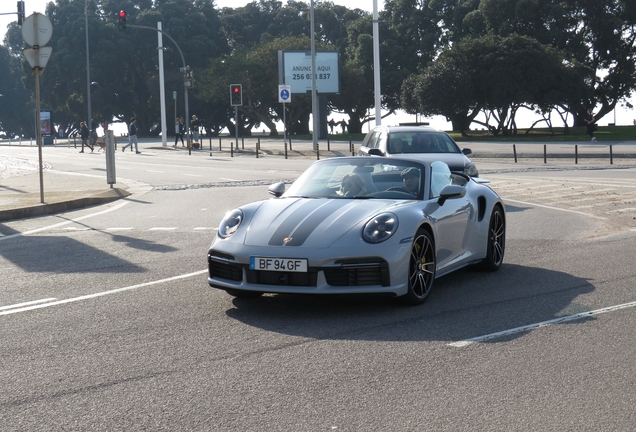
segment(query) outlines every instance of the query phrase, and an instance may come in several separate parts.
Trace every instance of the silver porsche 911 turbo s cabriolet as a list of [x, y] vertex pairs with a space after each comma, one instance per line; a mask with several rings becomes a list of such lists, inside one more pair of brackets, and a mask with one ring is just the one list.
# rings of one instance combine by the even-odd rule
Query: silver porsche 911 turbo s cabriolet
[[491, 272], [499, 269], [504, 259], [506, 216], [503, 201], [483, 180], [452, 172], [443, 161], [429, 163], [398, 158], [366, 157], [339, 157], [314, 162], [286, 191], [284, 182], [269, 186], [269, 192], [276, 198], [255, 202], [229, 211], [220, 223], [218, 232], [208, 251], [209, 285], [238, 297], [251, 297], [269, 293], [340, 294], [375, 294], [399, 297], [409, 304], [422, 304], [429, 296], [435, 279], [465, 266], [476, 265]]

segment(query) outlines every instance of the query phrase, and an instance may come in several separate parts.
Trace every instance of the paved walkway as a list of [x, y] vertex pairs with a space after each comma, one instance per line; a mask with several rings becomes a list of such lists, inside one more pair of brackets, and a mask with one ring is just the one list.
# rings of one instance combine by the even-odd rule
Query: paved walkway
[[[0, 144], [0, 221], [4, 221], [50, 214], [109, 202], [131, 195], [126, 184], [117, 183], [117, 187], [111, 187], [105, 183], [105, 175], [86, 176], [67, 171], [58, 171], [44, 159], [43, 183], [46, 187], [43, 203], [40, 191], [40, 176], [37, 157], [31, 158], [10, 156], [18, 145], [14, 141], [10, 147], [12, 151], [5, 149], [9, 145], [6, 141]], [[540, 143], [460, 143], [461, 147], [472, 149], [471, 159], [479, 166], [488, 162], [504, 163], [518, 168], [541, 165], [544, 160], [556, 160], [565, 165], [597, 165], [607, 167], [614, 165], [636, 166], [636, 141], [608, 143], [553, 143], [544, 145]], [[170, 142], [164, 147], [160, 140], [140, 139], [140, 150], [189, 152], [194, 156], [209, 156], [211, 151], [215, 156], [240, 157], [257, 157], [257, 147], [260, 143], [258, 154], [269, 157], [318, 159], [318, 154], [312, 148], [312, 141], [294, 141], [286, 149], [282, 139], [252, 138], [238, 141], [238, 149], [234, 138], [224, 137], [203, 140], [201, 149], [173, 148]], [[350, 142], [319, 142], [320, 158], [351, 155]], [[54, 149], [73, 148], [73, 142], [65, 141], [53, 148], [47, 147], [47, 152]], [[22, 141], [21, 146], [30, 148], [30, 152], [36, 147]], [[121, 141], [128, 141], [119, 137], [118, 151], [121, 147]], [[351, 143], [355, 150], [359, 147], [358, 143]]]

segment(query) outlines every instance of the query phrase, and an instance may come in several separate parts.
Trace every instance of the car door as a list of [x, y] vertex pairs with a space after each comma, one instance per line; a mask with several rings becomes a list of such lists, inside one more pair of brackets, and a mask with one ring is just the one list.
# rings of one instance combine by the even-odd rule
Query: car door
[[[447, 199], [443, 203], [435, 202], [429, 207], [429, 215], [434, 225], [437, 254], [437, 265], [438, 273], [445, 273], [458, 267], [473, 254], [468, 248], [466, 240], [470, 234], [469, 229], [471, 218], [474, 213], [474, 209], [467, 194], [463, 196]], [[448, 165], [439, 161], [431, 163], [430, 198], [435, 201], [439, 201], [439, 197], [443, 187], [452, 183], [452, 177]]]

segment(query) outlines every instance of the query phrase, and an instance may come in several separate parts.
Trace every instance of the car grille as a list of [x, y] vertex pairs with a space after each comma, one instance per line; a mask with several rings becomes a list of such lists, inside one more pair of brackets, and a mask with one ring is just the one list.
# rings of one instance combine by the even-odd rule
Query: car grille
[[233, 259], [233, 257], [219, 254], [214, 256], [208, 255], [209, 273], [209, 277], [214, 278], [223, 279], [233, 281], [242, 281], [243, 276], [242, 267], [240, 264], [232, 263], [226, 260]]
[[332, 286], [369, 286], [374, 285], [389, 286], [390, 282], [388, 264], [384, 261], [376, 263], [342, 263], [340, 267], [324, 269], [325, 277], [328, 284]]

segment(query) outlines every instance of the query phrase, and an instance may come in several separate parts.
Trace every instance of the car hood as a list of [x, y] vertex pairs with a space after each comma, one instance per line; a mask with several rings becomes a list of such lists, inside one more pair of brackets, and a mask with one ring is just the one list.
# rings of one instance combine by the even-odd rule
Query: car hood
[[391, 157], [398, 157], [402, 159], [407, 159], [431, 163], [437, 161], [441, 161], [447, 164], [452, 171], [459, 172], [463, 172], [465, 166], [470, 160], [462, 153], [405, 153], [403, 154], [392, 154]]
[[249, 223], [244, 242], [248, 246], [274, 246], [320, 248], [328, 247], [355, 227], [364, 223], [372, 216], [383, 211], [388, 211], [400, 205], [393, 200], [361, 199], [287, 198], [267, 200], [257, 208]]

